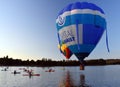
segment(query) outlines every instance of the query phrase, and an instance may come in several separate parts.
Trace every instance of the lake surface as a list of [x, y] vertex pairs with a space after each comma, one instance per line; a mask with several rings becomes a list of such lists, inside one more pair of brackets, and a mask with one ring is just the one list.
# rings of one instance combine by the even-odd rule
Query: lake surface
[[[50, 67], [50, 68], [46, 67], [8, 67], [7, 71], [5, 71], [3, 70], [7, 67], [0, 67], [0, 87], [120, 87], [120, 65], [110, 65], [106, 66], [86, 66], [84, 71], [80, 71], [79, 68], [80, 67]], [[22, 76], [27, 73], [25, 72], [24, 72], [23, 68], [31, 70], [33, 70], [34, 73], [39, 74], [41, 75], [39, 76], [30, 76], [32, 77], [26, 76]], [[51, 68], [54, 69], [56, 71], [54, 72], [44, 72], [47, 70]], [[19, 74], [15, 74], [11, 73], [15, 70], [21, 73]]]

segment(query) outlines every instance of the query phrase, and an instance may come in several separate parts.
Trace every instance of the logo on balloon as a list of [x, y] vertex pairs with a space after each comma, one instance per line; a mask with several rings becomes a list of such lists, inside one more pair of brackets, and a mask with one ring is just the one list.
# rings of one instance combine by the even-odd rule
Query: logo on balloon
[[63, 26], [65, 22], [65, 16], [64, 18], [61, 14], [59, 17], [58, 15], [58, 24], [59, 26]]

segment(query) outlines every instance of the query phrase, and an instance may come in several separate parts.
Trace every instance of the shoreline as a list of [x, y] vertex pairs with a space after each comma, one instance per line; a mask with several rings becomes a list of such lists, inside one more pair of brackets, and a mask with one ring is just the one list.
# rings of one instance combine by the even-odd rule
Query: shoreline
[[[31, 66], [35, 67], [33, 66], [39, 67], [43, 67], [58, 66], [79, 66], [80, 64], [80, 62], [76, 60], [65, 60], [57, 61], [45, 58], [44, 58], [41, 60], [35, 60], [37, 61], [31, 60], [25, 60], [17, 59], [9, 58], [7, 55], [6, 57], [0, 58], [0, 66]], [[120, 65], [120, 59], [93, 59], [89, 60], [84, 60], [85, 67], [86, 66], [93, 66], [108, 65]]]

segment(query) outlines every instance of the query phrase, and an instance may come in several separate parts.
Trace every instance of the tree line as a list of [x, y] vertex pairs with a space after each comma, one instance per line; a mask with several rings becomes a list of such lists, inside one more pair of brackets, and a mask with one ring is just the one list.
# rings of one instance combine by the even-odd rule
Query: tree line
[[[79, 66], [80, 64], [80, 62], [76, 60], [64, 60], [56, 61], [51, 59], [43, 58], [40, 60], [33, 61], [35, 60], [31, 60], [27, 59], [29, 60], [16, 59], [10, 58], [7, 56], [0, 58], [0, 66]], [[89, 60], [85, 60], [84, 63], [86, 66], [91, 65], [91, 66], [94, 65], [94, 66], [97, 65], [111, 65], [120, 64], [120, 59], [106, 59], [106, 60], [101, 58], [100, 59], [96, 59], [92, 60], [94, 59]]]

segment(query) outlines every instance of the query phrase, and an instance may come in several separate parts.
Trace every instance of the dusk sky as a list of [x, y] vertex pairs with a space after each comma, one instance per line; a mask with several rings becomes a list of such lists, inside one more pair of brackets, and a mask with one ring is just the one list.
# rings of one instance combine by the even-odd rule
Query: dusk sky
[[[90, 2], [95, 4], [104, 10], [106, 17], [108, 34], [109, 42], [110, 53], [108, 53], [106, 45], [106, 38], [105, 31], [100, 41], [97, 45], [96, 47], [86, 59], [95, 59], [102, 58], [107, 59], [116, 58], [120, 59], [120, 9], [120, 1], [118, 0], [0, 0], [0, 57], [2, 57], [8, 55], [8, 56], [16, 59], [17, 58], [25, 60], [28, 59], [32, 60], [31, 59], [35, 60], [45, 58], [50, 58], [53, 60], [62, 60], [66, 58], [60, 53], [60, 52], [57, 46], [58, 44], [57, 32], [56, 25], [56, 18], [60, 10], [64, 8], [67, 5], [74, 2], [78, 1], [83, 2], [85, 1]], [[73, 55], [70, 59], [76, 59], [77, 61], [77, 58]]]

